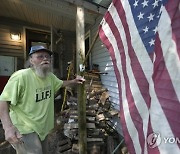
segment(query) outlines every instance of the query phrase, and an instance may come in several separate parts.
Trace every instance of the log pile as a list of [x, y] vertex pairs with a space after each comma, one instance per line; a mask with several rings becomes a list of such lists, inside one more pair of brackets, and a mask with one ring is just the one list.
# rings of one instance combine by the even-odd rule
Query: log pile
[[[96, 71], [96, 73], [86, 73], [85, 76], [86, 81], [85, 85], [87, 94], [86, 110], [87, 132], [87, 140], [88, 154], [110, 154], [116, 148], [117, 144], [121, 142], [121, 139], [119, 139], [119, 135], [113, 127], [114, 126], [111, 121], [112, 117], [119, 116], [118, 111], [112, 108], [111, 103], [109, 100], [109, 95], [107, 90], [102, 87], [99, 75]], [[79, 150], [78, 141], [78, 114], [77, 107], [78, 101], [75, 94], [68, 97], [66, 106], [65, 110], [58, 115], [56, 115], [56, 126], [54, 130], [50, 133], [49, 138], [49, 154], [78, 154]], [[10, 146], [11, 145], [4, 140], [4, 136], [1, 135], [5, 132], [1, 132], [1, 130], [3, 131], [2, 127], [0, 127], [0, 154], [7, 153], [7, 154], [11, 153], [12, 154], [16, 151]], [[125, 146], [120, 148], [122, 152], [116, 152], [125, 154], [127, 153], [127, 149]]]
[[[87, 140], [88, 154], [106, 154], [108, 150], [111, 153], [107, 148], [109, 145], [108, 141], [110, 136], [112, 140], [111, 143], [115, 140], [119, 143], [119, 136], [115, 129], [111, 126], [111, 118], [115, 116], [119, 116], [118, 111], [112, 108], [111, 103], [109, 100], [109, 95], [107, 89], [104, 89], [101, 84], [99, 75], [93, 73], [87, 74], [85, 75], [86, 83], [87, 100], [86, 105], [86, 118], [87, 124], [86, 122], [87, 132]], [[78, 109], [78, 102], [77, 98], [73, 96], [68, 96], [66, 108], [63, 112], [62, 111], [56, 121], [57, 123], [57, 127], [59, 126], [61, 134], [58, 136], [62, 138], [57, 144], [56, 149], [54, 153], [57, 154], [78, 154]], [[55, 136], [58, 135], [57, 131]]]

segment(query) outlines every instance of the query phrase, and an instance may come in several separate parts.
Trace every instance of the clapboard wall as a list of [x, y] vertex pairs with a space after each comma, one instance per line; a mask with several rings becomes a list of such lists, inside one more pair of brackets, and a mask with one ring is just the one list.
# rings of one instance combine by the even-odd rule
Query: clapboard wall
[[[6, 56], [17, 57], [17, 69], [20, 69], [24, 67], [24, 63], [27, 59], [27, 56], [29, 52], [27, 45], [28, 42], [27, 39], [36, 41], [39, 40], [41, 42], [45, 41], [43, 37], [44, 35], [44, 31], [50, 34], [50, 27], [45, 27], [38, 25], [31, 24], [20, 21], [10, 20], [5, 20], [5, 18], [2, 22], [0, 19], [0, 55], [2, 56]], [[75, 42], [76, 37], [75, 36], [75, 32], [65, 31], [62, 30], [63, 36], [63, 40], [60, 44], [55, 43], [59, 40], [59, 37], [53, 38], [54, 42], [54, 46], [58, 47], [52, 52], [57, 52], [59, 56], [55, 58], [58, 60], [56, 66], [53, 67], [57, 68], [57, 76], [61, 78], [62, 79], [66, 79], [67, 77], [67, 71], [68, 63], [69, 61], [73, 61], [74, 54], [75, 52], [74, 47], [75, 49]], [[10, 33], [12, 32], [19, 32], [21, 35], [21, 39], [18, 41], [13, 41], [10, 37]], [[27, 35], [27, 30], [31, 31], [31, 35]], [[40, 36], [37, 37], [37, 34]], [[40, 35], [42, 31], [42, 35]], [[61, 55], [61, 59], [59, 58]], [[26, 32], [26, 37], [25, 35]]]
[[[102, 73], [103, 72], [108, 74], [102, 74], [101, 76], [101, 80], [104, 87], [108, 89], [110, 95], [110, 99], [112, 103], [112, 104], [115, 108], [119, 110], [119, 94], [117, 81], [114, 70], [112, 60], [108, 51], [102, 43], [100, 39], [98, 38], [92, 50], [91, 58], [92, 62], [92, 64], [97, 64], [99, 65], [99, 69]], [[94, 37], [98, 30], [99, 24], [102, 18], [99, 18], [96, 22], [96, 24], [92, 27], [90, 31], [91, 31], [91, 39], [92, 41]]]
[[[23, 29], [19, 27], [19, 29], [17, 25], [15, 26], [9, 26], [1, 25], [0, 23], [0, 55], [9, 56], [22, 57], [24, 56], [23, 47], [23, 34], [22, 36], [23, 32]], [[19, 32], [21, 35], [21, 39], [17, 41], [15, 41], [10, 38], [10, 33], [12, 32]]]

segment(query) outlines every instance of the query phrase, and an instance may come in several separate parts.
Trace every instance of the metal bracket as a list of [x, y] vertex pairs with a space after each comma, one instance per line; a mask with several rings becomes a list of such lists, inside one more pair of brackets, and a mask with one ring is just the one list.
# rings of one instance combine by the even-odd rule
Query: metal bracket
[[85, 65], [81, 64], [79, 66], [80, 72], [86, 71], [85, 70]]

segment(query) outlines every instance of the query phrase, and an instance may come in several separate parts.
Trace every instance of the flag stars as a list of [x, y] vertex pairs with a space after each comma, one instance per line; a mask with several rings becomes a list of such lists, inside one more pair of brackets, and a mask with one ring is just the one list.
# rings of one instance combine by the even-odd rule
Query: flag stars
[[153, 4], [152, 3], [153, 7], [154, 8], [158, 6], [158, 0], [155, 0]]
[[149, 19], [149, 23], [151, 21], [153, 21], [154, 16], [151, 12], [150, 14], [147, 18]]
[[154, 32], [154, 34], [156, 34], [158, 29], [157, 25], [153, 30]]
[[133, 3], [134, 7], [134, 8], [138, 6], [138, 2], [140, 1], [135, 0], [134, 5]]
[[148, 6], [148, 1], [144, 0], [143, 4], [142, 2], [143, 8], [147, 6]]
[[149, 41], [150, 46], [153, 46], [155, 44], [155, 40], [153, 39], [151, 39], [150, 43]]
[[143, 13], [140, 12], [140, 13], [137, 17], [140, 19], [138, 20], [143, 19], [144, 13]]
[[166, 0], [128, 0], [130, 1], [130, 5], [134, 21], [138, 30], [138, 32], [147, 51], [150, 52], [154, 50], [156, 38], [156, 34], [157, 34], [159, 29], [158, 26], [159, 21], [163, 11], [166, 9], [164, 5], [165, 1]]
[[144, 34], [148, 32], [149, 31], [149, 27], [146, 26], [143, 30], [144, 32]]

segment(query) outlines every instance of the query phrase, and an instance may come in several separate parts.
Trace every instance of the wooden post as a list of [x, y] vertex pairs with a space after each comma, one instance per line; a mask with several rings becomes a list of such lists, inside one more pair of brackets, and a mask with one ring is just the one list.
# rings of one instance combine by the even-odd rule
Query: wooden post
[[[50, 49], [53, 53], [54, 51], [54, 36], [53, 25], [51, 25], [51, 49]], [[51, 61], [52, 72], [54, 72], [54, 56]]]
[[[86, 120], [86, 97], [85, 88], [85, 84], [81, 84], [83, 85], [78, 85], [78, 91], [77, 89], [78, 97], [78, 135], [79, 137], [78, 142], [79, 150], [79, 154], [86, 154], [87, 152], [87, 139]], [[84, 71], [81, 68], [80, 70], [80, 65], [83, 65], [83, 62], [85, 58], [85, 45], [84, 26], [84, 8], [80, 6], [77, 6], [76, 26], [76, 39], [77, 45], [76, 43], [77, 49], [76, 47], [77, 52], [76, 56], [77, 62], [76, 61], [77, 74], [83, 76]]]

